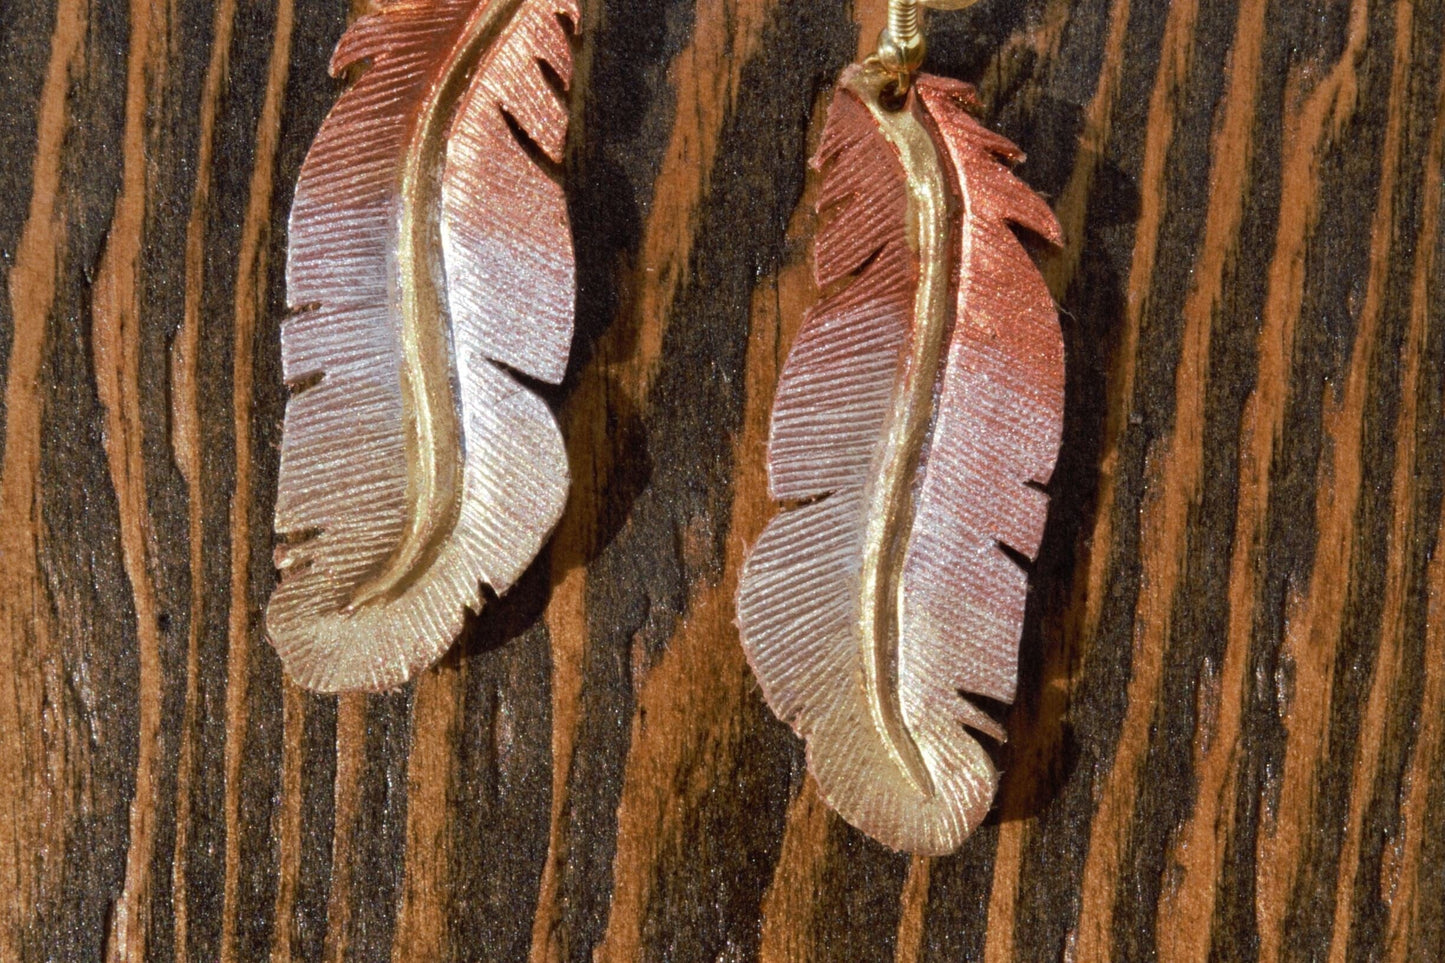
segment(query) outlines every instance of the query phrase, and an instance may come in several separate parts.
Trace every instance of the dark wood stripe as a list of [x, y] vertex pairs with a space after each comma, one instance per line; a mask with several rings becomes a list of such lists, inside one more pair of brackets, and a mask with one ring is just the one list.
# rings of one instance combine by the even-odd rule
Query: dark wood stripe
[[350, 922], [353, 902], [352, 881], [360, 828], [358, 814], [361, 771], [365, 765], [364, 754], [367, 706], [367, 698], [360, 694], [339, 697], [335, 741], [337, 762], [335, 774], [335, 811], [329, 898], [326, 914], [325, 960], [329, 963], [339, 963], [349, 957]]
[[805, 779], [789, 805], [785, 831], [773, 877], [763, 898], [759, 958], [766, 963], [788, 963], [816, 958], [815, 923], [825, 867], [819, 855], [826, 852], [832, 823], [839, 818], [829, 810], [811, 779]]
[[269, 236], [282, 107], [289, 69], [294, 15], [291, 0], [280, 0], [277, 7], [273, 42], [262, 107], [255, 134], [255, 149], [248, 201], [243, 220], [235, 293], [232, 382], [235, 491], [230, 504], [231, 562], [226, 698], [225, 803], [226, 840], [223, 926], [220, 949], [222, 961], [236, 960], [242, 864], [242, 823], [243, 763], [246, 757], [251, 674], [251, 651], [256, 612], [252, 591], [252, 422], [256, 330], [268, 298], [271, 242]]
[[[1422, 663], [1424, 682], [1417, 718], [1419, 730], [1407, 763], [1399, 826], [1394, 837], [1394, 872], [1386, 874], [1387, 917], [1382, 937], [1387, 959], [1405, 961], [1420, 942], [1422, 852], [1432, 781], [1418, 775], [1439, 764], [1442, 743], [1445, 739], [1445, 666], [1442, 661], [1445, 620], [1438, 609], [1445, 596], [1445, 519], [1443, 515], [1433, 543], [1434, 557], [1422, 588], [1428, 598]], [[1442, 168], [1445, 164], [1445, 54], [1443, 50], [1437, 73], [1437, 94], [1429, 150], [1420, 188], [1421, 217], [1411, 281], [1409, 330], [1402, 348], [1406, 370], [1402, 391], [1402, 408], [1397, 441], [1407, 453], [1397, 460], [1394, 499], [1398, 511], [1392, 523], [1392, 538], [1402, 528], [1412, 535], [1430, 519], [1410, 517], [1401, 490], [1414, 482], [1419, 459], [1414, 431], [1407, 434], [1403, 428], [1420, 417], [1421, 402], [1433, 384], [1423, 371], [1429, 352], [1430, 325], [1440, 314], [1431, 310], [1431, 294], [1438, 289], [1437, 269], [1442, 209]], [[1391, 612], [1405, 608], [1406, 580], [1400, 570], [1407, 562], [1399, 546], [1391, 545]], [[1408, 619], [1396, 615], [1381, 634], [1397, 651], [1407, 648]], [[1391, 682], [1380, 673], [1371, 688], [1371, 717], [1375, 716], [1376, 691], [1385, 699], [1394, 698]], [[1377, 720], [1368, 716], [1361, 734], [1372, 752], [1377, 753]], [[1355, 869], [1350, 861], [1341, 859], [1341, 877]], [[1357, 771], [1368, 768], [1369, 759], [1356, 760]], [[1342, 926], [1337, 910], [1336, 930]]]
[[[743, 545], [751, 543], [761, 528], [767, 505], [765, 469], [761, 457], [772, 397], [771, 380], [764, 380], [746, 400], [737, 445], [736, 483], [727, 551], [720, 576], [704, 581], [700, 597], [690, 601], [687, 618], [667, 645], [656, 665], [649, 668], [642, 684], [618, 812], [619, 848], [613, 865], [614, 889], [605, 938], [597, 950], [600, 959], [631, 960], [643, 952], [643, 936], [658, 896], [655, 887], [668, 883], [668, 874], [680, 875], [672, 853], [693, 847], [715, 815], [702, 805], [688, 822], [678, 822], [654, 786], [682, 781], [703, 792], [715, 774], [736, 783], [740, 791], [756, 779], [739, 769], [749, 750], [740, 721], [759, 710], [748, 698], [750, 677], [739, 647], [717, 645], [728, 633]], [[788, 305], [787, 321], [796, 322], [797, 307], [812, 289], [806, 266], [795, 260], [752, 294], [750, 327], [760, 334], [747, 345], [754, 361], [749, 370], [775, 366], [779, 355], [778, 330], [783, 323], [779, 305]], [[729, 854], [707, 852], [700, 861], [728, 865]], [[745, 902], [766, 899], [761, 891], [734, 895]], [[674, 736], [683, 729], [695, 736], [680, 743]], [[809, 217], [806, 205], [798, 205], [795, 216]], [[683, 933], [674, 933], [668, 942], [686, 940]], [[689, 920], [693, 927], [706, 926], [706, 920]], [[703, 929], [707, 939], [722, 935]], [[757, 839], [754, 845], [768, 845], [768, 839]]]
[[620, 389], [633, 399], [645, 400], [658, 371], [661, 349], [678, 284], [686, 277], [696, 218], [707, 191], [717, 148], [718, 128], [706, 119], [729, 114], [740, 92], [739, 75], [773, 10], [771, 2], [737, 10], [738, 16], [721, 16], [721, 10], [697, 10], [699, 29], [669, 66], [678, 80], [673, 125], [654, 186], [662, 204], [651, 213], [636, 256], [640, 264], [625, 283], [625, 315], [614, 322], [568, 404], [572, 462], [588, 469], [577, 474], [570, 509], [553, 541], [552, 566], [559, 574], [547, 616], [553, 644], [553, 756], [555, 760], [549, 851], [534, 928], [534, 959], [560, 959], [566, 948], [555, 943], [560, 868], [566, 857], [564, 823], [568, 809], [568, 785], [581, 717], [581, 687], [588, 654], [577, 646], [586, 640], [585, 586], [577, 564], [593, 553], [613, 467], [607, 453], [616, 446], [608, 431], [609, 395]]
[[201, 675], [201, 638], [207, 622], [208, 594], [206, 583], [206, 485], [202, 476], [204, 452], [201, 432], [200, 353], [208, 219], [213, 216], [211, 201], [218, 104], [227, 73], [236, 10], [234, 0], [224, 0], [216, 6], [212, 42], [201, 103], [196, 171], [186, 232], [184, 316], [171, 348], [171, 442], [177, 466], [187, 486], [187, 525], [190, 596], [185, 672], [185, 701], [181, 723], [176, 798], [177, 825], [172, 872], [175, 919], [175, 950], [177, 961], [187, 959], [190, 952], [188, 866], [192, 821], [193, 783], [197, 777]]
[[306, 956], [299, 949], [300, 935], [294, 921], [298, 906], [298, 892], [301, 887], [303, 848], [303, 826], [302, 801], [304, 797], [303, 736], [308, 716], [305, 696], [300, 688], [287, 684], [283, 693], [285, 745], [283, 751], [282, 806], [277, 833], [280, 852], [273, 930], [268, 957], [278, 963], [286, 963]]
[[[673, 127], [660, 159], [655, 190], [660, 200], [638, 242], [637, 269], [622, 281], [622, 313], [596, 347], [568, 402], [567, 432], [574, 479], [568, 511], [552, 540], [550, 562], [555, 578], [547, 619], [553, 644], [553, 778], [549, 849], [533, 931], [533, 958], [550, 960], [570, 957], [569, 948], [558, 940], [562, 874], [567, 858], [567, 820], [571, 819], [570, 778], [583, 715], [581, 684], [589, 661], [585, 580], [581, 571], [605, 537], [607, 490], [617, 468], [611, 454], [617, 447], [610, 430], [611, 395], [619, 391], [633, 399], [645, 398], [657, 370], [661, 341], [678, 278], [686, 275], [690, 230], [713, 163], [714, 148], [701, 139], [716, 137], [711, 125], [699, 130], [698, 119], [725, 108], [737, 90], [726, 57], [736, 42], [745, 46], [756, 39], [758, 26], [745, 23], [739, 35], [730, 19], [713, 16], [705, 21], [711, 29], [691, 39], [670, 65], [679, 79]], [[589, 31], [575, 84], [582, 90], [592, 75], [594, 33]], [[573, 140], [588, 134], [575, 129], [588, 115], [573, 109]], [[586, 15], [597, 30], [596, 7], [589, 7]], [[579, 230], [579, 246], [587, 235]]]
[[[1192, 811], [1172, 844], [1168, 858], [1181, 869], [1174, 886], [1166, 888], [1159, 909], [1159, 932], [1171, 933], [1184, 958], [1197, 959], [1208, 954], [1217, 886], [1229, 837], [1236, 774], [1230, 746], [1236, 737], [1244, 667], [1236, 649], [1233, 661], [1227, 654], [1219, 676], [1221, 691], [1233, 697], [1218, 699], [1218, 709], [1201, 719], [1195, 749], [1197, 789]], [[1266, 3], [1242, 3], [1235, 32], [1234, 53], [1222, 119], [1212, 145], [1213, 168], [1209, 212], [1202, 249], [1204, 260], [1186, 306], [1189, 322], [1197, 331], [1212, 325], [1222, 301], [1231, 259], [1239, 255], [1248, 170], [1257, 105], [1263, 28], [1267, 11]], [[1192, 355], [1191, 364], [1209, 366], [1209, 351]], [[1203, 438], [1194, 456], [1203, 469]]]
[[928, 904], [931, 863], [930, 858], [914, 856], [911, 861], [902, 894], [895, 960], [899, 963], [917, 963], [923, 951], [924, 922]]
[[[603, 545], [619, 518], [589, 518], [585, 506], [610, 503], [646, 469], [628, 456], [640, 429], [649, 432], [654, 483], [666, 476], [675, 490], [697, 492], [709, 453], [691, 446], [692, 439], [675, 435], [676, 456], [670, 461], [658, 456], [662, 447], [645, 420], [626, 416], [628, 410], [650, 411], [655, 396], [690, 378], [683, 359], [662, 349], [675, 337], [707, 353], [690, 335], [673, 332], [707, 314], [736, 318], [746, 287], [722, 297], [694, 286], [700, 266], [689, 252], [709, 231], [747, 230], [733, 218], [743, 212], [755, 224], [771, 201], [744, 186], [746, 166], [719, 168], [712, 158], [716, 153], [734, 163], [739, 150], [758, 157], [760, 146], [737, 117], [775, 117], [780, 109], [799, 119], [792, 135], [799, 138], [811, 102], [806, 85], [762, 86], [762, 77], [813, 70], [822, 56], [840, 63], [841, 23], [835, 13], [763, 8], [743, 15], [699, 17], [696, 37], [672, 62], [679, 83], [674, 125], [654, 175], [657, 200], [639, 237], [635, 263], [622, 282], [620, 315], [601, 343], [568, 406], [575, 479], [572, 507], [553, 541], [552, 571], [565, 572]], [[623, 670], [622, 686], [588, 711], [585, 696], [573, 753], [590, 753], [589, 764], [611, 770], [605, 796], [580, 802], [608, 823], [617, 817], [625, 787], [626, 730], [617, 726], [615, 714], [635, 711], [627, 689], [638, 690], [667, 639], [665, 626], [689, 607], [684, 580], [702, 575], [698, 566], [717, 566], [706, 541], [694, 541], [700, 558], [679, 557], [672, 522], [660, 513], [653, 521], [632, 526], [629, 536], [652, 542], [652, 549], [624, 548], [649, 559], [656, 586], [588, 583], [586, 651], [554, 655], [554, 665], [577, 664], [592, 672]], [[554, 884], [544, 876], [544, 893], [556, 885], [561, 901], [582, 909], [607, 893], [616, 874], [613, 855], [602, 849], [582, 862], [592, 874]], [[634, 637], [630, 680], [607, 645], [627, 645], [630, 632], [614, 622], [598, 623], [592, 615], [599, 590], [610, 609], [652, 605], [644, 630], [653, 640], [640, 646]], [[808, 38], [806, 60], [788, 56], [786, 42], [768, 46], [766, 63], [745, 56], [765, 29]], [[752, 262], [780, 244], [781, 226], [773, 213], [770, 228], [754, 235]], [[729, 286], [747, 285], [746, 267], [728, 256], [721, 261]], [[553, 644], [570, 646], [582, 640], [553, 620]], [[562, 701], [554, 706], [554, 726], [566, 726], [578, 711]], [[556, 931], [549, 903], [541, 904], [537, 932]], [[578, 684], [558, 675], [554, 692], [561, 699]], [[739, 324], [717, 332], [737, 350]], [[570, 790], [553, 804], [574, 806], [573, 821], [579, 802]], [[730, 190], [735, 204], [729, 210], [719, 197]], [[697, 128], [710, 112], [722, 122]], [[560, 600], [572, 612], [580, 611], [564, 594]], [[726, 529], [725, 518], [713, 530], [713, 539]], [[607, 745], [588, 748], [590, 739], [604, 739]], [[822, 37], [829, 37], [833, 50], [818, 46]], [[585, 489], [611, 496], [603, 503]], [[623, 431], [612, 430], [620, 413]], [[579, 252], [587, 238], [579, 229]], [[593, 562], [593, 573], [609, 563]], [[585, 942], [602, 939], [596, 930]]]
[[[1380, 315], [1381, 288], [1393, 238], [1387, 225], [1391, 222], [1394, 182], [1399, 155], [1400, 85], [1392, 90], [1367, 287], [1342, 398], [1325, 400], [1324, 425], [1331, 456], [1322, 466], [1315, 509], [1318, 544], [1314, 570], [1304, 593], [1290, 600], [1281, 657], [1293, 672], [1280, 794], [1258, 843], [1261, 956], [1266, 961], [1287, 956], [1284, 912], [1293, 904], [1300, 856], [1313, 846], [1315, 797], [1320, 753], [1328, 751], [1330, 700], [1335, 690], [1334, 663], [1347, 610], [1347, 582], [1352, 569], [1362, 474], [1361, 450], [1365, 398]], [[1301, 124], [1317, 122], [1324, 137], [1338, 131], [1354, 107], [1357, 61], [1367, 35], [1367, 5], [1359, 1], [1351, 7], [1350, 40], [1333, 74], [1307, 107]], [[1294, 340], [1286, 334], [1277, 349], [1286, 365]], [[1316, 210], [1320, 200], [1311, 200], [1305, 212]], [[1317, 105], [1319, 113], [1311, 119], [1308, 107]]]
[[1419, 730], [1410, 758], [1410, 774], [1404, 792], [1401, 833], [1397, 841], [1400, 853], [1392, 882], [1386, 949], [1390, 960], [1410, 960], [1418, 957], [1419, 947], [1437, 947], [1445, 928], [1438, 916], [1445, 901], [1445, 888], [1430, 879], [1435, 870], [1429, 853], [1434, 835], [1431, 814], [1438, 811], [1442, 795], [1438, 782], [1427, 777], [1445, 763], [1445, 667], [1445, 586], [1445, 513], [1441, 513], [1428, 580], [1428, 616], [1424, 655], [1425, 683], [1419, 718]]
[[[1407, 559], [1413, 555], [1419, 376], [1425, 348], [1423, 315], [1414, 309], [1399, 362], [1403, 369], [1399, 414], [1395, 425], [1396, 453], [1391, 488], [1392, 507], [1379, 644], [1349, 783], [1348, 812], [1335, 889], [1330, 951], [1331, 963], [1344, 963], [1350, 950], [1357, 880], [1361, 871], [1365, 814], [1372, 808], [1387, 728], [1387, 703], [1395, 697], [1402, 664], [1401, 640], [1406, 606]], [[1395, 195], [1407, 122], [1405, 117], [1414, 27], [1414, 4], [1400, 3], [1395, 12], [1395, 51], [1392, 65], [1382, 172], [1372, 232], [1371, 268], [1364, 310], [1366, 318], [1379, 323], [1394, 250]], [[1438, 184], [1441, 176], [1439, 145], [1432, 145], [1422, 176], [1425, 184]], [[1362, 324], [1351, 366], [1369, 363], [1371, 351], [1364, 343], [1376, 332]], [[1363, 411], [1355, 428], [1363, 429]], [[1316, 754], [1331, 747], [1316, 745]], [[1368, 442], [1357, 435], [1361, 449]], [[1429, 250], [1428, 239], [1420, 251]]]
[[[1221, 106], [1221, 118], [1210, 144], [1211, 163], [1209, 205], [1193, 281], [1184, 304], [1183, 348], [1175, 374], [1176, 399], [1205, 397], [1210, 374], [1212, 327], [1224, 294], [1230, 262], [1238, 253], [1258, 86], [1266, 3], [1246, 2], [1238, 10], [1228, 85]], [[1179, 402], [1174, 433], [1150, 476], [1151, 486], [1164, 493], [1157, 502], [1145, 504], [1160, 514], [1144, 527], [1168, 535], [1146, 546], [1144, 576], [1149, 588], [1141, 596], [1136, 614], [1135, 658], [1153, 664], [1153, 690], [1138, 701], [1130, 694], [1130, 712], [1137, 725], [1148, 725], [1163, 695], [1161, 662], [1169, 645], [1175, 597], [1185, 576], [1183, 567], [1190, 506], [1201, 499], [1206, 461], [1203, 406]], [[1176, 886], [1164, 890], [1159, 911], [1159, 931], [1172, 934], [1173, 944], [1183, 958], [1198, 959], [1207, 954], [1213, 905], [1212, 887], [1223, 851], [1197, 827], [1212, 827], [1206, 812], [1217, 811], [1217, 800], [1227, 787], [1207, 787], [1203, 774], [1190, 828], [1195, 830], [1171, 854], [1184, 871]], [[1151, 706], [1148, 713], [1134, 714], [1140, 700]], [[1135, 765], [1142, 759], [1136, 750]]]
[[[1129, 823], [1160, 697], [1174, 595], [1181, 575], [1179, 542], [1188, 526], [1188, 505], [1197, 498], [1203, 470], [1201, 407], [1179, 405], [1172, 435], [1150, 453], [1151, 469], [1142, 510], [1142, 571], [1125, 716], [1111, 768], [1101, 790], [1082, 881], [1084, 900], [1078, 925], [1078, 950], [1086, 957], [1112, 957], [1116, 890], [1129, 845]], [[1126, 298], [1124, 325], [1103, 465], [1101, 470], [1099, 519], [1113, 519], [1117, 460], [1133, 401], [1140, 327], [1153, 279], [1165, 196], [1164, 167], [1175, 125], [1180, 87], [1188, 72], [1188, 59], [1198, 12], [1197, 5], [1187, 1], [1172, 5], [1165, 28], [1161, 67], [1151, 95], [1151, 126], [1145, 143], [1140, 212]], [[1207, 378], [1212, 299], [1207, 297], [1197, 309], [1186, 313], [1182, 352], [1175, 376], [1176, 398], [1198, 397]], [[1094, 558], [1107, 559], [1111, 530], [1095, 532]], [[1245, 84], [1252, 82], [1247, 54], [1234, 68]], [[1228, 251], [1230, 237], [1207, 240], [1204, 249]], [[1103, 571], [1099, 582], [1091, 578], [1091, 597], [1103, 597]], [[1083, 638], [1093, 634], [1087, 614]], [[1231, 195], [1216, 192], [1214, 196], [1226, 202]], [[1200, 273], [1207, 285], [1213, 277], [1206, 271]]]
[[71, 791], [50, 795], [57, 783], [64, 787], [68, 768], [63, 745], [48, 744], [44, 734], [45, 707], [56, 696], [57, 674], [49, 665], [56, 656], [54, 617], [40, 562], [44, 532], [41, 516], [40, 449], [45, 392], [40, 380], [68, 233], [60, 213], [61, 149], [71, 121], [67, 113], [67, 92], [80, 67], [89, 10], [83, 2], [58, 4], [48, 41], [49, 59], [39, 93], [31, 193], [7, 278], [9, 332], [5, 386], [4, 456], [0, 468], [0, 610], [0, 677], [8, 680], [0, 706], [0, 724], [13, 741], [0, 754], [0, 775], [11, 789], [12, 804], [0, 808], [0, 871], [12, 896], [0, 917], [0, 955], [18, 959], [38, 942], [29, 931], [45, 900], [55, 896], [62, 868], [49, 860], [38, 865], [28, 854], [37, 847], [63, 853], [66, 818], [75, 802]]
[[127, 63], [121, 190], [110, 225], [94, 289], [94, 362], [97, 392], [104, 412], [103, 435], [111, 482], [119, 508], [122, 558], [133, 601], [139, 663], [138, 712], [134, 794], [130, 802], [129, 839], [124, 888], [112, 911], [108, 955], [116, 959], [144, 959], [150, 934], [153, 860], [156, 848], [161, 732], [162, 684], [157, 590], [152, 575], [149, 503], [144, 462], [141, 405], [141, 320], [140, 263], [150, 187], [147, 157], [152, 144], [146, 116], [165, 80], [166, 60], [160, 42], [175, 9], [138, 0], [130, 5], [130, 42]]
[[1130, 0], [1111, 0], [1107, 17], [1107, 36], [1102, 47], [1102, 61], [1093, 95], [1084, 109], [1079, 134], [1080, 144], [1070, 176], [1055, 200], [1054, 208], [1061, 225], [1065, 241], [1062, 253], [1049, 259], [1043, 267], [1051, 289], [1058, 298], [1076, 274], [1085, 236], [1084, 225], [1094, 181], [1103, 156], [1103, 147], [1108, 141], [1117, 100], [1131, 9]]

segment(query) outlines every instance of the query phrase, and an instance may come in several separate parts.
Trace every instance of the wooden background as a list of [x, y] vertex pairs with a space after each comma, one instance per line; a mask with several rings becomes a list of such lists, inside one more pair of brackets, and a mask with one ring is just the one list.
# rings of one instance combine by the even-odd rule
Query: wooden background
[[278, 367], [286, 213], [302, 154], [338, 90], [323, 68], [350, 14], [347, 0], [0, 0], [0, 373], [4, 383], [0, 529], [0, 960], [121, 960], [1434, 960], [1445, 950], [1445, 547], [1442, 543], [1445, 25], [1443, 0], [997, 0], [932, 20], [932, 69], [981, 84], [989, 121], [1030, 152], [1022, 175], [1056, 204], [1069, 246], [1044, 266], [1062, 310], [1069, 355], [1067, 428], [1048, 533], [1036, 572], [999, 812], [953, 857], [920, 861], [887, 852], [828, 814], [804, 775], [799, 742], [763, 707], [736, 640], [731, 603], [742, 551], [771, 514], [761, 468], [771, 387], [809, 291], [806, 161], [833, 78], [880, 26], [880, 0], [586, 0], [567, 179], [580, 263], [577, 346], [569, 378], [550, 398], [562, 417], [577, 485], [557, 536], [515, 592], [480, 616], [444, 662], [396, 694], [317, 699], [289, 686], [257, 626], [272, 581], [270, 520], [284, 391]]

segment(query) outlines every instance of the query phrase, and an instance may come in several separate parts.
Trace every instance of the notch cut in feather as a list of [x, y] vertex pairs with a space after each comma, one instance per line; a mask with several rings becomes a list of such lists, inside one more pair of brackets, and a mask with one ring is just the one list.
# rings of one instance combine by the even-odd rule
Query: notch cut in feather
[[282, 324], [282, 357], [286, 383], [298, 386], [286, 406], [275, 522], [281, 579], [266, 609], [267, 632], [292, 679], [315, 690], [381, 689], [399, 684], [443, 654], [461, 627], [465, 609], [481, 609], [480, 582], [503, 593], [529, 564], [561, 514], [568, 484], [567, 455], [548, 407], [505, 369], [556, 384], [565, 370], [571, 340], [575, 275], [565, 198], [554, 173], [539, 166], [539, 155], [560, 164], [568, 125], [563, 87], [571, 81], [571, 38], [580, 17], [574, 0], [394, 0], [348, 29], [332, 58], [332, 73], [360, 69], [322, 126], [303, 165], [292, 210], [287, 269], [288, 299], [296, 312]]
[[998, 773], [973, 731], [1002, 741], [1005, 731], [982, 707], [1013, 702], [1028, 577], [1010, 555], [1034, 559], [1048, 508], [1045, 494], [1063, 427], [1063, 345], [1052, 297], [1013, 228], [1023, 228], [1057, 245], [1060, 230], [1048, 206], [1010, 172], [1022, 154], [967, 113], [973, 91], [956, 82], [921, 75], [901, 110], [883, 106], [884, 76], [853, 66], [834, 97], [814, 166], [823, 176], [817, 207], [825, 216], [813, 246], [814, 274], [823, 296], [806, 316], [782, 372], [774, 407], [769, 454], [770, 491], [785, 506], [753, 547], [741, 579], [737, 612], [745, 650], [771, 708], [806, 740], [808, 765], [825, 799], [850, 823], [895, 849], [930, 855], [953, 852], [987, 813]]

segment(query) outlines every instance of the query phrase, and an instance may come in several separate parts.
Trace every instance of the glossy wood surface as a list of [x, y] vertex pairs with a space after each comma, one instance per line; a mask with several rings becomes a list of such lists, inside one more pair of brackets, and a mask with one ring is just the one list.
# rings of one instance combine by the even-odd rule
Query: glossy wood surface
[[561, 417], [576, 485], [560, 529], [516, 590], [475, 619], [444, 661], [398, 693], [322, 699], [289, 686], [258, 627], [273, 577], [270, 524], [284, 392], [278, 363], [286, 216], [300, 159], [339, 89], [324, 65], [355, 4], [342, 0], [6, 0], [0, 3], [0, 414], [0, 959], [9, 960], [1427, 960], [1445, 958], [1445, 410], [1445, 231], [1445, 4], [1438, 0], [993, 0], [932, 19], [930, 68], [980, 85], [987, 121], [1029, 152], [1020, 175], [1055, 204], [1068, 246], [1043, 267], [1062, 309], [1068, 364], [1065, 440], [1034, 583], [999, 810], [957, 855], [924, 861], [890, 853], [830, 815], [805, 777], [799, 742], [764, 708], [737, 641], [732, 602], [743, 552], [772, 514], [762, 467], [772, 387], [811, 290], [805, 257], [812, 221], [806, 166], [834, 78], [882, 26], [883, 5], [809, 0], [600, 0], [586, 2], [566, 177], [579, 257], [578, 338], [568, 379], [547, 397]]

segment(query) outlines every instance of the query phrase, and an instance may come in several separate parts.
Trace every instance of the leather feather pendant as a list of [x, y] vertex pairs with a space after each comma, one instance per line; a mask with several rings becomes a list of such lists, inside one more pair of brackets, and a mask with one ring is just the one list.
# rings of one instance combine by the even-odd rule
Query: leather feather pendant
[[808, 765], [825, 799], [850, 823], [895, 849], [930, 855], [954, 851], [989, 810], [999, 776], [977, 734], [1002, 741], [1002, 725], [969, 697], [1009, 704], [1014, 696], [1028, 576], [1009, 553], [1034, 559], [1042, 536], [1050, 477], [1060, 441], [1063, 400], [1063, 344], [1053, 300], [1013, 228], [1059, 243], [1059, 227], [1048, 206], [1010, 172], [1022, 154], [970, 116], [971, 87], [921, 75], [900, 110], [882, 104], [883, 75], [856, 66], [845, 73], [831, 106], [815, 167], [823, 172], [813, 270], [822, 296], [806, 317], [782, 372], [773, 413], [769, 460], [771, 494], [787, 504], [755, 544], [742, 575], [738, 611], [745, 649], [770, 707], [806, 740]]
[[570, 229], [558, 170], [566, 138], [572, 37], [580, 17], [574, 0], [394, 0], [349, 28], [332, 58], [332, 72], [359, 71], [319, 132], [303, 165], [291, 215], [287, 278], [292, 313], [282, 325], [282, 358], [291, 396], [286, 407], [275, 518], [281, 578], [265, 613], [268, 634], [293, 680], [315, 690], [381, 689], [399, 684], [443, 654], [461, 628], [465, 608], [481, 609], [481, 581], [503, 593], [528, 565], [560, 516], [569, 482], [565, 449], [551, 411], [512, 372], [555, 384], [563, 376], [570, 347], [575, 283]]

